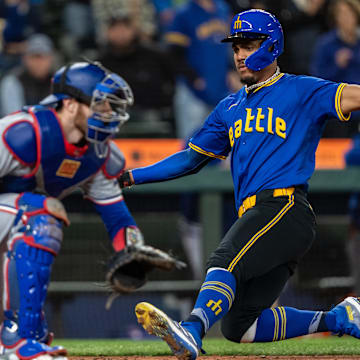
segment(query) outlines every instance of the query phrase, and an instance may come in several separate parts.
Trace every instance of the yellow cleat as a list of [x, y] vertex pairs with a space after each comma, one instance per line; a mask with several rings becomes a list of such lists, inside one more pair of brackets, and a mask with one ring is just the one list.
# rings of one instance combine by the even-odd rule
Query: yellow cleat
[[168, 317], [164, 312], [149, 303], [141, 302], [136, 305], [135, 312], [139, 324], [141, 324], [147, 333], [160, 337], [168, 344], [171, 350], [176, 357], [181, 360], [195, 360], [199, 354], [199, 348], [192, 334], [177, 322]]

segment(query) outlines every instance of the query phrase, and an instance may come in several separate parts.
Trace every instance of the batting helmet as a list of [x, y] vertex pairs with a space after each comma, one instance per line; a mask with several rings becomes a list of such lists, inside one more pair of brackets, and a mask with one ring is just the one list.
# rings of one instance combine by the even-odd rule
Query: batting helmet
[[281, 25], [274, 15], [262, 10], [253, 9], [236, 14], [232, 21], [230, 35], [221, 41], [224, 42], [232, 42], [238, 39], [262, 39], [264, 40], [259, 49], [248, 57], [247, 57], [244, 64], [249, 68], [255, 71], [259, 71], [272, 63], [283, 52], [284, 42], [283, 31]]
[[[98, 144], [106, 142], [108, 138], [115, 134], [119, 129], [121, 125], [129, 119], [129, 115], [126, 111], [127, 106], [132, 105], [134, 100], [132, 90], [125, 80], [118, 75], [109, 71], [98, 62], [77, 62], [63, 67], [56, 72], [52, 80], [52, 94], [40, 102], [41, 105], [50, 105], [55, 104], [66, 98], [73, 98], [87, 105], [93, 110], [93, 114], [88, 118], [87, 122], [88, 128], [86, 137], [91, 142]], [[107, 111], [103, 105], [106, 101], [111, 107], [111, 111]]]

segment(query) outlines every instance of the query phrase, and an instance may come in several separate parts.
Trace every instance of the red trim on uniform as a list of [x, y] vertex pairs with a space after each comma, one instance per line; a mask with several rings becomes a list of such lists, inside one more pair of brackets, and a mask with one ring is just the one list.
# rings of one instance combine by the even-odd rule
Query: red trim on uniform
[[28, 174], [23, 176], [23, 178], [29, 178], [35, 175], [38, 170], [39, 167], [41, 162], [41, 134], [39, 124], [35, 115], [31, 110], [28, 110], [29, 113], [32, 117], [34, 121], [34, 127], [36, 138], [36, 144], [37, 158], [34, 169]]
[[23, 236], [22, 238], [26, 244], [32, 247], [34, 247], [51, 253], [55, 256], [58, 254], [53, 250], [52, 249], [47, 247], [40, 244], [35, 243], [34, 238], [31, 236]]
[[18, 346], [19, 345], [23, 342], [25, 344], [27, 340], [25, 339], [19, 339], [15, 344], [11, 345], [4, 345], [3, 343], [4, 348], [9, 349], [11, 349]]
[[7, 310], [10, 309], [10, 290], [8, 282], [8, 276], [10, 260], [9, 258], [6, 258], [5, 263], [5, 275], [4, 273], [5, 278], [5, 282], [4, 291], [6, 294], [6, 305], [5, 303], [6, 309], [3, 310]]
[[48, 353], [45, 351], [39, 352], [33, 355], [27, 356], [20, 355], [19, 350], [20, 349], [16, 350], [16, 353], [19, 359], [30, 359], [28, 360], [36, 358], [40, 355]]
[[124, 249], [125, 247], [125, 232], [126, 228], [124, 227], [120, 229], [115, 236], [112, 243], [113, 248], [118, 252]]
[[15, 202], [15, 206], [18, 210], [19, 209], [19, 205], [18, 203], [20, 199], [24, 194], [24, 192], [21, 193], [16, 197]]
[[90, 146], [87, 144], [81, 147], [75, 145], [68, 142], [66, 138], [58, 115], [54, 109], [50, 108], [49, 110], [53, 113], [58, 123], [61, 130], [63, 140], [66, 154], [73, 157], [79, 157], [84, 155]]
[[28, 123], [34, 128], [35, 134], [36, 132], [34, 124], [27, 120], [20, 120], [8, 125], [5, 129], [2, 135], [2, 140], [5, 145], [7, 149], [15, 159], [25, 166], [31, 166], [35, 163], [34, 162], [30, 163], [28, 163], [21, 159], [12, 149], [7, 142], [5, 138], [5, 136], [7, 132], [11, 127], [24, 122]]
[[0, 207], [0, 212], [11, 213], [9, 214], [16, 215], [17, 214], [17, 210], [15, 209], [12, 211], [4, 209], [1, 209]]
[[8, 245], [9, 250], [13, 251], [11, 250], [13, 250], [13, 246], [19, 239], [23, 239], [23, 237], [21, 234], [20, 236], [13, 238], [9, 244]]
[[101, 206], [106, 206], [110, 205], [124, 201], [124, 199], [122, 195], [121, 194], [117, 196], [122, 198], [118, 200], [115, 200], [111, 201], [111, 199], [109, 200], [110, 202], [105, 203], [101, 203], [92, 198], [88, 196], [84, 196], [84, 198], [89, 200], [95, 204]]

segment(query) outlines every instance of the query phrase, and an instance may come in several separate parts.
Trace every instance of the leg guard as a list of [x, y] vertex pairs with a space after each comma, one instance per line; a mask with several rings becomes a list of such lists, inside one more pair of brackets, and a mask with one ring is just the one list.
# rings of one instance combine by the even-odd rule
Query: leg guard
[[[51, 267], [55, 256], [60, 249], [62, 240], [62, 221], [66, 222], [62, 215], [66, 214], [60, 202], [56, 200], [40, 195], [25, 193], [18, 198], [19, 214], [15, 220], [14, 227], [8, 242], [8, 251], [5, 256], [4, 269], [4, 297], [3, 295], [5, 320], [1, 337], [1, 341], [5, 348], [11, 348], [26, 338], [45, 342], [48, 335], [47, 325], [43, 311], [43, 307], [47, 293], [47, 289], [51, 271]], [[62, 209], [64, 214], [57, 216], [57, 212], [61, 213]], [[8, 332], [9, 327], [13, 330]]]

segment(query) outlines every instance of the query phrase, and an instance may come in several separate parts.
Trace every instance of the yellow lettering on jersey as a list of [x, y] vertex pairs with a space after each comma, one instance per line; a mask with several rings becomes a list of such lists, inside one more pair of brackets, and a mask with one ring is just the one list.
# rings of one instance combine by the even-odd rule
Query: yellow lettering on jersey
[[230, 127], [229, 132], [229, 138], [231, 146], [232, 148], [234, 144], [234, 142], [233, 129], [234, 128]]
[[240, 119], [236, 121], [234, 125], [235, 127], [235, 138], [239, 138], [241, 136], [242, 128], [242, 119]]
[[247, 132], [253, 132], [253, 128], [251, 127], [250, 126], [250, 121], [254, 120], [255, 116], [251, 114], [252, 109], [250, 108], [246, 108], [247, 115], [246, 117], [246, 121], [244, 131]]
[[279, 137], [286, 138], [286, 122], [282, 119], [278, 117], [277, 116], [275, 125], [276, 133]]
[[260, 126], [260, 122], [265, 118], [265, 115], [262, 114], [262, 108], [257, 108], [256, 124], [255, 128], [257, 132], [264, 132], [264, 127]]
[[274, 134], [272, 126], [273, 113], [273, 109], [268, 107], [268, 133], [273, 134]]
[[77, 172], [81, 164], [81, 162], [68, 159], [64, 159], [58, 169], [56, 173], [57, 176], [68, 178], [73, 178]]

